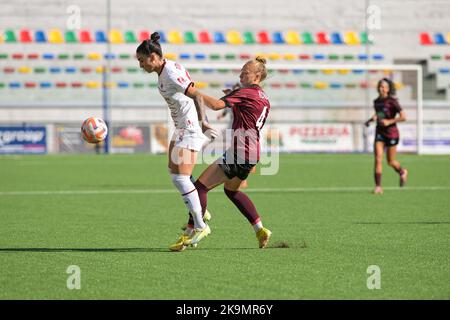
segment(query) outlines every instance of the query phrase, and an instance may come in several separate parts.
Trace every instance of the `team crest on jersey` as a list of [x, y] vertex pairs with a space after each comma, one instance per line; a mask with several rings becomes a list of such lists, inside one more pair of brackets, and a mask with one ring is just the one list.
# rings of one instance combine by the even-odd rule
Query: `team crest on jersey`
[[261, 99], [265, 99], [268, 100], [268, 96], [262, 91], [257, 91], [259, 92], [259, 96]]

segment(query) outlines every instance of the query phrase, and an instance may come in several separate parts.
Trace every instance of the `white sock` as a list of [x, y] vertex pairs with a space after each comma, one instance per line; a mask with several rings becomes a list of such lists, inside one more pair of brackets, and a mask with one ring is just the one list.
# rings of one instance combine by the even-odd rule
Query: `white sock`
[[263, 225], [261, 221], [256, 222], [258, 223], [253, 224], [254, 231], [257, 232], [264, 227], [263, 226]]
[[186, 175], [178, 174], [171, 174], [172, 181], [181, 194], [183, 198], [185, 204], [191, 214], [192, 214], [194, 222], [194, 227], [203, 229], [207, 225], [203, 222], [202, 213], [202, 209], [198, 193], [194, 185], [190, 180], [190, 176]]

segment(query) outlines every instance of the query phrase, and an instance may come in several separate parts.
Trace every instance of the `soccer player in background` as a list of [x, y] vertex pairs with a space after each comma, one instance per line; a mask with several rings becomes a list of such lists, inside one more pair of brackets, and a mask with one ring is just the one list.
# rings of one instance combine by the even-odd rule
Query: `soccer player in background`
[[193, 219], [192, 228], [187, 229], [184, 233], [194, 236], [197, 242], [210, 233], [210, 227], [202, 220], [205, 212], [202, 208], [197, 190], [192, 181], [192, 172], [196, 163], [197, 154], [208, 139], [203, 133], [209, 130], [215, 132], [205, 120], [204, 110], [198, 106], [197, 102], [193, 100], [194, 84], [185, 68], [176, 62], [164, 59], [159, 41], [160, 35], [155, 31], [148, 40], [144, 40], [137, 48], [136, 54], [140, 67], [149, 73], [156, 72], [158, 76], [158, 90], [167, 103], [175, 126], [175, 131], [169, 144], [168, 157], [168, 166], [173, 183], [180, 193]]
[[[232, 91], [220, 99], [216, 99], [198, 91], [192, 92], [200, 104], [204, 104], [212, 110], [222, 110], [227, 107], [232, 109], [234, 118], [232, 127], [233, 131], [232, 145], [225, 151], [224, 155], [213, 163], [203, 172], [195, 183], [200, 199], [203, 210], [207, 209], [207, 193], [219, 185], [224, 184], [224, 192], [251, 224], [255, 232], [260, 248], [265, 248], [271, 235], [271, 231], [263, 227], [261, 219], [253, 203], [244, 192], [239, 191], [242, 181], [246, 180], [250, 172], [260, 159], [260, 152], [259, 133], [264, 125], [270, 109], [270, 104], [267, 96], [259, 85], [267, 77], [266, 60], [262, 58], [257, 58], [246, 63], [241, 70], [240, 76], [241, 88]], [[197, 242], [196, 235], [192, 236], [171, 246], [171, 250], [180, 251]], [[193, 223], [192, 219], [189, 224]]]
[[395, 97], [395, 88], [393, 82], [386, 78], [384, 78], [379, 81], [377, 86], [379, 95], [374, 101], [375, 114], [370, 119], [366, 121], [365, 125], [369, 126], [372, 121], [377, 121], [374, 145], [375, 164], [374, 169], [375, 189], [374, 194], [382, 194], [383, 192], [381, 185], [382, 167], [382, 161], [384, 149], [386, 148], [387, 162], [400, 176], [400, 187], [404, 186], [407, 180], [408, 170], [401, 167], [400, 163], [396, 160], [397, 146], [399, 139], [399, 132], [396, 123], [406, 121], [406, 116]]

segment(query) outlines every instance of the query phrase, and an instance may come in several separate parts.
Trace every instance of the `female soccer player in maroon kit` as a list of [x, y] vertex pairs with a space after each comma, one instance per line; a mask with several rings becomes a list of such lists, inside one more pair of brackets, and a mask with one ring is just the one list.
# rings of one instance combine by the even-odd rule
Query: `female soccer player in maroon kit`
[[[261, 219], [253, 203], [244, 192], [239, 191], [242, 181], [246, 180], [250, 172], [260, 159], [259, 133], [264, 125], [270, 109], [270, 104], [267, 96], [259, 85], [267, 76], [266, 60], [260, 57], [247, 62], [241, 70], [240, 76], [241, 88], [232, 91], [220, 99], [213, 98], [196, 90], [194, 94], [198, 102], [214, 110], [221, 110], [227, 107], [232, 109], [234, 118], [232, 127], [233, 131], [233, 142], [231, 147], [224, 153], [223, 157], [217, 160], [206, 169], [195, 182], [195, 186], [199, 195], [203, 211], [207, 208], [207, 192], [219, 185], [224, 184], [224, 192], [228, 197], [253, 226], [260, 248], [266, 247], [272, 232], [263, 227]], [[171, 247], [171, 251], [183, 251], [187, 245], [197, 244], [196, 235], [181, 239]], [[201, 238], [205, 235], [197, 235]], [[190, 225], [194, 221], [190, 220]]]
[[[402, 168], [400, 164], [396, 159], [397, 145], [399, 141], [399, 132], [396, 123], [405, 121], [406, 117], [405, 113], [400, 106], [395, 96], [395, 88], [393, 82], [386, 78], [384, 78], [378, 82], [378, 87], [379, 97], [374, 102], [375, 114], [364, 124], [368, 127], [373, 120], [377, 122], [374, 145], [375, 164], [374, 169], [374, 175], [376, 187], [374, 191], [375, 195], [384, 193], [381, 187], [382, 162], [384, 147], [387, 151], [387, 163], [400, 175], [400, 187], [404, 186], [406, 182], [408, 173], [407, 169]], [[397, 113], [400, 116], [396, 117]]]

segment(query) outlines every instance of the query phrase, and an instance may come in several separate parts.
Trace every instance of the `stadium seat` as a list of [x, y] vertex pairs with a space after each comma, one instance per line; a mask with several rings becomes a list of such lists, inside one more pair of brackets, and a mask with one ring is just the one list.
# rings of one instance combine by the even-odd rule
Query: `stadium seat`
[[348, 69], [340, 69], [338, 70], [337, 70], [339, 74], [345, 75], [350, 73], [350, 70]]
[[360, 43], [363, 44], [373, 44], [372, 38], [371, 36], [367, 34], [368, 33], [364, 31], [360, 33]]
[[16, 70], [12, 67], [4, 67], [3, 70], [3, 72], [8, 74], [16, 72], [14, 71]]
[[147, 31], [143, 30], [145, 31], [140, 31], [138, 40], [140, 41], [138, 42], [142, 42], [149, 39], [151, 34], [149, 33], [151, 32]]
[[276, 44], [284, 44], [285, 42], [283, 38], [283, 36], [281, 32], [274, 32], [273, 35], [272, 40], [273, 38], [273, 43]]
[[81, 60], [85, 58], [85, 57], [84, 53], [77, 53], [73, 54], [73, 59], [76, 60]]
[[450, 60], [450, 55], [445, 55], [445, 59], [448, 60]]
[[75, 67], [66, 67], [65, 69], [65, 73], [69, 73], [71, 74], [76, 73], [77, 68]]
[[23, 66], [18, 68], [18, 72], [21, 73], [26, 74], [31, 72], [31, 68], [26, 66]]
[[0, 53], [0, 59], [8, 59], [8, 54], [6, 53]]
[[67, 87], [67, 83], [63, 82], [56, 82], [55, 85], [55, 87], [61, 89], [61, 88], [65, 88]]
[[40, 84], [40, 88], [50, 88], [52, 87], [52, 83], [50, 82], [41, 82]]
[[186, 60], [191, 58], [191, 54], [189, 53], [182, 53], [180, 54], [179, 55], [179, 59]]
[[104, 32], [99, 30], [95, 32], [95, 42], [98, 43], [107, 43], [108, 41], [108, 40]]
[[87, 81], [89, 82], [85, 82], [87, 83], [85, 84], [87, 88], [94, 89], [99, 88], [100, 86], [100, 82], [94, 81]]
[[314, 44], [314, 40], [312, 34], [309, 32], [303, 32], [301, 36], [301, 39], [304, 44]]
[[127, 88], [129, 87], [129, 83], [125, 82], [118, 82], [117, 84], [119, 88]]
[[449, 74], [450, 72], [450, 68], [444, 67], [446, 68], [439, 68], [439, 73], [444, 74]]
[[135, 67], [130, 67], [126, 68], [126, 71], [129, 73], [137, 73], [139, 70], [139, 68]]
[[257, 40], [259, 44], [270, 44], [271, 42], [269, 34], [267, 31], [260, 31], [262, 32], [258, 32], [257, 36]]
[[186, 31], [184, 34], [184, 43], [189, 44], [193, 44], [197, 43], [197, 41], [195, 35], [192, 31]]
[[88, 59], [93, 60], [100, 60], [101, 58], [101, 54], [97, 53], [89, 53], [88, 55]]
[[72, 88], [80, 88], [84, 85], [80, 82], [72, 82], [71, 85]]
[[15, 89], [21, 88], [21, 83], [19, 82], [10, 82], [9, 85], [10, 88]]
[[214, 32], [214, 42], [219, 44], [223, 43], [227, 43], [226, 42], [225, 38], [222, 32]]
[[379, 61], [384, 60], [384, 55], [380, 54], [373, 54], [372, 57], [373, 60], [377, 60]]
[[15, 53], [11, 55], [11, 58], [15, 60], [19, 60], [23, 59], [24, 55], [25, 54], [19, 53]]
[[197, 60], [205, 60], [207, 58], [206, 54], [200, 53], [196, 53], [195, 55], [194, 53], [194, 58]]
[[301, 40], [299, 35], [297, 32], [293, 31], [287, 31], [285, 39], [286, 39], [286, 43], [290, 45], [297, 45], [301, 44]]
[[42, 53], [42, 58], [46, 60], [50, 60], [54, 59], [55, 55], [52, 53], [44, 53], [43, 55]]
[[344, 40], [345, 44], [350, 45], [358, 45], [360, 42], [357, 36], [356, 32], [352, 31], [348, 31], [350, 32], [345, 32], [344, 36]]
[[104, 73], [105, 70], [103, 66], [98, 66], [95, 68], [95, 72], [98, 73]]
[[330, 88], [334, 89], [338, 89], [342, 88], [342, 84], [333, 82], [331, 83], [330, 84]]
[[442, 56], [438, 54], [434, 54], [436, 55], [431, 55], [431, 60], [441, 60], [442, 58]]
[[111, 70], [112, 73], [122, 73], [123, 71], [124, 70], [120, 67], [112, 67]]
[[334, 60], [332, 61], [336, 60], [339, 60], [339, 56], [336, 54], [329, 54], [328, 57], [329, 60]]
[[39, 74], [44, 73], [46, 72], [46, 68], [42, 67], [35, 67], [33, 70], [34, 73], [38, 73]]
[[280, 60], [282, 56], [280, 55], [282, 54], [274, 53], [270, 53], [268, 56], [270, 60]]
[[238, 31], [234, 30], [231, 30], [226, 33], [226, 40], [228, 44], [239, 45], [243, 43], [241, 36], [241, 35]]
[[133, 88], [144, 88], [145, 86], [145, 84], [141, 82], [134, 82], [133, 84]]
[[82, 30], [81, 29], [79, 38], [81, 43], [91, 43], [92, 41], [91, 35], [89, 31], [85, 30]]
[[122, 44], [124, 41], [122, 35], [122, 34], [119, 30], [115, 29], [111, 29], [108, 34], [108, 39], [110, 43], [115, 44]]
[[212, 60], [220, 60], [221, 58], [220, 54], [214, 53], [213, 53], [209, 55], [209, 59]]
[[79, 69], [81, 70], [80, 71], [83, 73], [90, 73], [92, 72], [92, 68], [88, 67], [83, 67]]
[[297, 87], [297, 84], [293, 82], [287, 82], [286, 84], [285, 82], [285, 87], [289, 89], [292, 89]]
[[324, 89], [328, 88], [328, 83], [324, 82], [321, 82], [319, 81], [314, 83], [314, 88], [317, 89]]
[[283, 55], [283, 58], [286, 60], [291, 61], [296, 60], [296, 56], [295, 54], [287, 53]]
[[447, 44], [450, 44], [450, 32], [448, 32], [447, 35]]
[[343, 59], [347, 61], [354, 60], [354, 56], [350, 54], [345, 54], [344, 56], [343, 54]]
[[0, 83], [0, 89], [4, 88], [5, 87], [5, 83], [1, 82]]
[[176, 60], [177, 58], [177, 54], [175, 53], [165, 53], [164, 56], [166, 59], [171, 60]]
[[326, 58], [327, 57], [323, 54], [314, 54], [313, 57], [315, 60], [325, 60]]
[[340, 33], [336, 32], [335, 32], [331, 34], [331, 43], [337, 45], [344, 44], [344, 43], [341, 37]]
[[61, 73], [61, 68], [59, 67], [50, 67], [49, 70], [50, 73]]
[[7, 43], [16, 43], [17, 41], [15, 34], [13, 30], [6, 30], [5, 33], [5, 40], [3, 40]]
[[58, 54], [57, 58], [60, 60], [65, 60], [69, 59], [69, 54], [65, 53], [62, 53]]
[[422, 32], [420, 35], [420, 41], [421, 45], [429, 45], [433, 44], [432, 40], [430, 36], [427, 32]]
[[447, 44], [447, 43], [442, 33], [436, 33], [434, 36], [434, 43], [436, 44], [443, 45]]
[[236, 60], [237, 56], [236, 54], [232, 53], [229, 53], [225, 54], [225, 59], [228, 60]]
[[113, 53], [105, 53], [103, 56], [105, 60], [114, 60], [116, 57], [117, 56]]
[[35, 42], [40, 43], [46, 43], [47, 41], [47, 40], [46, 36], [44, 32], [40, 30], [37, 30], [35, 33]]
[[239, 56], [240, 59], [243, 60], [247, 60], [251, 59], [252, 55], [248, 53], [241, 53]]
[[30, 60], [34, 60], [39, 58], [39, 54], [35, 53], [29, 53], [31, 54], [27, 54], [27, 59]]
[[78, 41], [74, 32], [69, 30], [65, 32], [65, 42], [68, 43], [77, 43]]
[[57, 29], [51, 29], [49, 32], [49, 34], [48, 39], [49, 43], [56, 44], [60, 44], [64, 42], [64, 40], [61, 31]]
[[126, 60], [126, 59], [130, 59], [131, 57], [131, 55], [130, 54], [122, 53], [123, 54], [119, 54], [119, 59]]
[[310, 55], [306, 54], [300, 54], [299, 57], [300, 60], [308, 60], [310, 59]]
[[329, 38], [327, 34], [328, 33], [322, 32], [318, 32], [316, 35], [316, 42], [319, 44], [329, 44], [330, 42]]
[[329, 75], [334, 74], [334, 70], [332, 69], [324, 69], [320, 71], [323, 73], [321, 74]]
[[127, 43], [136, 43], [137, 41], [136, 37], [133, 31], [129, 30], [127, 31], [126, 31], [124, 36], [126, 44]]
[[25, 29], [24, 29], [20, 31], [19, 38], [21, 43], [28, 43], [32, 42], [32, 38], [29, 30]]
[[168, 34], [168, 42], [171, 44], [181, 44], [183, 43], [183, 39], [181, 34], [179, 31], [175, 30], [170, 30]]
[[255, 44], [256, 42], [253, 33], [249, 31], [245, 31], [243, 34], [243, 40], [244, 44]]
[[203, 44], [209, 44], [213, 42], [209, 33], [207, 32], [209, 31], [201, 31], [199, 34], [199, 42]]
[[366, 60], [368, 59], [368, 55], [366, 54], [358, 54], [357, 56], [359, 60]]
[[164, 32], [160, 30], [157, 31], [160, 37], [159, 42], [162, 44], [167, 43], [167, 38], [165, 32]]

